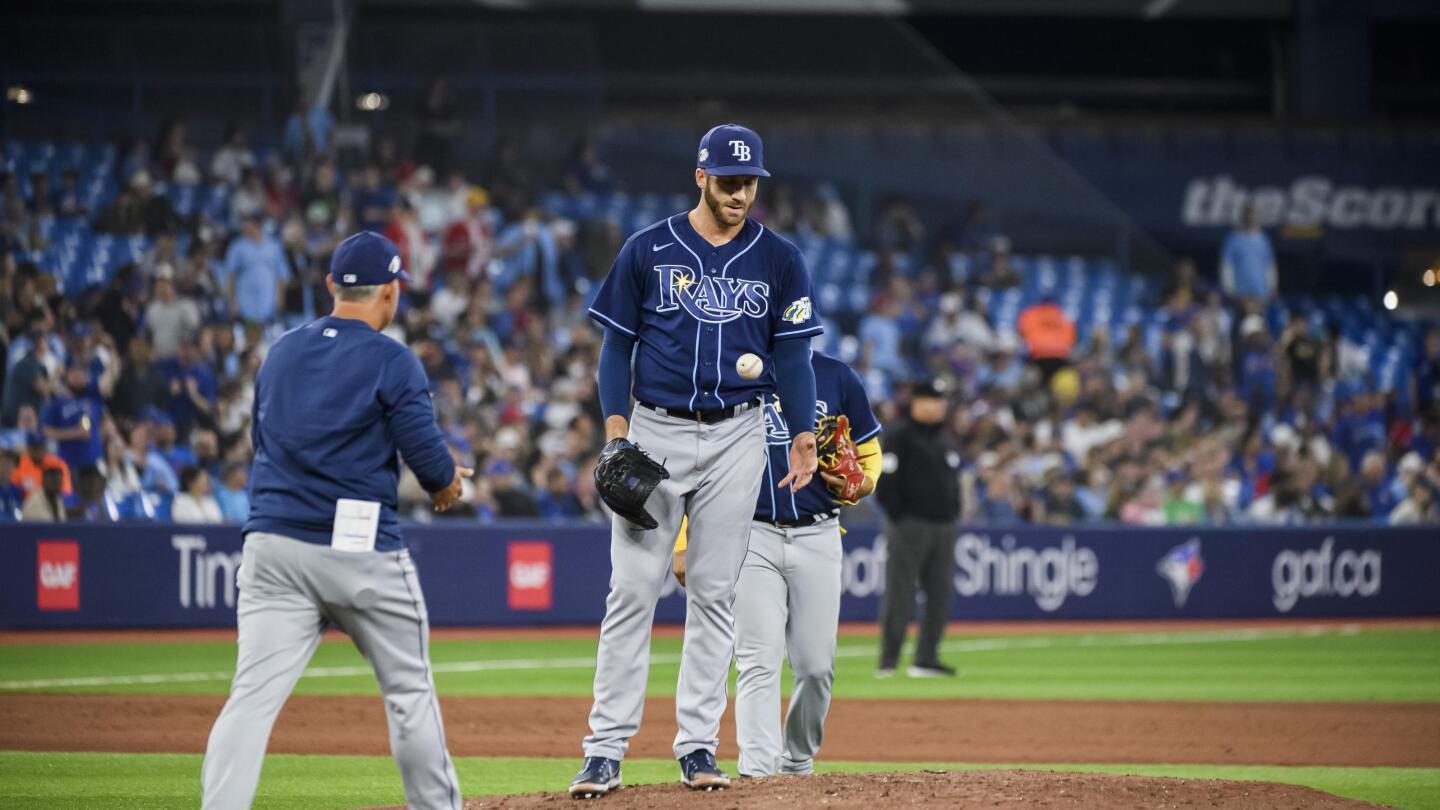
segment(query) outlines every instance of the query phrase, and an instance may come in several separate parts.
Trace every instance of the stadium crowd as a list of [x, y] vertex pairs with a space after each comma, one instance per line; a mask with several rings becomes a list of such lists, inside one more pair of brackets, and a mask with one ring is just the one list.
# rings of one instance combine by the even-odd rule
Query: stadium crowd
[[[602, 439], [595, 379], [600, 334], [585, 315], [588, 297], [626, 237], [621, 223], [602, 217], [568, 219], [537, 203], [547, 188], [571, 195], [606, 195], [621, 186], [592, 143], [581, 139], [560, 176], [539, 177], [504, 143], [477, 185], [456, 169], [454, 101], [442, 85], [425, 100], [410, 149], [384, 134], [360, 157], [336, 146], [329, 115], [298, 106], [275, 153], [256, 152], [237, 127], [204, 160], [179, 120], [167, 122], [153, 142], [135, 141], [113, 165], [117, 190], [90, 209], [74, 172], [0, 175], [0, 334], [5, 356], [0, 414], [0, 520], [237, 522], [244, 519], [254, 379], [268, 346], [285, 330], [329, 311], [324, 277], [333, 245], [358, 228], [381, 230], [399, 246], [413, 280], [391, 333], [418, 353], [432, 382], [435, 408], [456, 459], [479, 470], [458, 519], [604, 519], [590, 475]], [[1400, 389], [1382, 390], [1356, 341], [1319, 313], [1289, 310], [1276, 297], [1262, 233], [1242, 227], [1226, 246], [1218, 286], [1183, 259], [1153, 301], [1159, 351], [1138, 322], [1112, 334], [1106, 323], [1080, 327], [1051, 297], [1030, 303], [1010, 325], [993, 319], [990, 298], [1027, 281], [980, 203], [931, 231], [911, 203], [898, 196], [882, 205], [868, 241], [878, 256], [862, 311], [833, 321], [824, 345], [860, 370], [887, 424], [903, 417], [909, 382], [933, 377], [952, 394], [948, 425], [963, 449], [963, 516], [972, 523], [1291, 524], [1344, 520], [1440, 523], [1440, 327], [1417, 336], [1414, 365]], [[34, 259], [48, 250], [46, 222], [87, 221], [95, 232], [142, 238], [145, 247], [101, 282], [75, 289]], [[753, 214], [780, 232], [850, 242], [859, 231], [837, 190], [777, 184], [763, 192]], [[169, 192], [202, 183], [224, 188], [227, 206], [180, 213]], [[408, 473], [401, 482], [402, 513], [429, 520], [426, 496]]]

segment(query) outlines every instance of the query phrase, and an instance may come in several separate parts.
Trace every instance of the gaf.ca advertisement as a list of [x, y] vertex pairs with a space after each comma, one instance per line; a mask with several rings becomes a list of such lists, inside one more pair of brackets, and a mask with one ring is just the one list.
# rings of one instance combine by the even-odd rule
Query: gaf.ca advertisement
[[[999, 529], [960, 527], [954, 541], [951, 616], [958, 620], [1039, 618], [1066, 619], [1222, 618], [1440, 615], [1440, 590], [1430, 586], [1429, 576], [1440, 567], [1440, 545], [1427, 529], [1321, 527], [1277, 529]], [[235, 619], [242, 540], [235, 527], [18, 525], [0, 539], [14, 564], [0, 569], [0, 625], [7, 628], [231, 626]], [[434, 625], [596, 625], [603, 616], [610, 572], [609, 533], [604, 527], [524, 524], [512, 526], [413, 528], [406, 533]], [[835, 575], [843, 580], [842, 620], [874, 621], [885, 590], [889, 549], [907, 538], [886, 536], [880, 527], [852, 527], [843, 537], [844, 552]], [[683, 621], [685, 591], [668, 575], [660, 591], [657, 622]]]

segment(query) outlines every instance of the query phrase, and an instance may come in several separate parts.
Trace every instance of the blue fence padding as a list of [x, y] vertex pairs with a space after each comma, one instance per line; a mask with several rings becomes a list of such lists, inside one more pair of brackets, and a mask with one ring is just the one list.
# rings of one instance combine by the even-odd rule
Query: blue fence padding
[[[954, 619], [1130, 619], [1391, 616], [1440, 616], [1440, 591], [1430, 581], [1440, 562], [1435, 528], [1329, 527], [1272, 529], [962, 528], [955, 543], [957, 595], [949, 612]], [[10, 564], [0, 568], [0, 628], [228, 626], [234, 624], [234, 575], [240, 561], [239, 528], [155, 524], [107, 526], [18, 524], [6, 527], [0, 540]], [[512, 525], [421, 527], [406, 529], [433, 622], [438, 625], [596, 624], [602, 618], [609, 577], [609, 530], [603, 526], [518, 523]], [[844, 537], [842, 620], [869, 621], [876, 617], [884, 583], [885, 541], [875, 527], [855, 526]], [[659, 622], [682, 620], [684, 600], [671, 580], [656, 612]], [[78, 603], [77, 609], [38, 609], [41, 601], [51, 606]]]

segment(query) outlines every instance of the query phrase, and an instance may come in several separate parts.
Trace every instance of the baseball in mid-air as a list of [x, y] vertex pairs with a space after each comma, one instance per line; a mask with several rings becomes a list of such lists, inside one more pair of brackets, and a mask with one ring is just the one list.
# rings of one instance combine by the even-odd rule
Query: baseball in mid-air
[[744, 353], [737, 359], [736, 370], [740, 377], [747, 380], [752, 380], [758, 378], [764, 369], [764, 363], [758, 356], [753, 353]]

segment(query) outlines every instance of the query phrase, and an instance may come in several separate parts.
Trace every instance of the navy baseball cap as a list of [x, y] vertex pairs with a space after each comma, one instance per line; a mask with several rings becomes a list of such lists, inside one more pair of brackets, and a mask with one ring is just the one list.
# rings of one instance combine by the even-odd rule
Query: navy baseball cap
[[338, 286], [369, 286], [386, 284], [398, 278], [407, 282], [412, 279], [402, 268], [398, 247], [389, 239], [372, 231], [362, 231], [343, 240], [334, 251], [331, 263], [331, 277]]
[[700, 139], [697, 160], [697, 168], [703, 169], [709, 174], [721, 176], [743, 175], [765, 177], [772, 176], [763, 166], [763, 144], [759, 135], [751, 129], [735, 124], [722, 124], [711, 129]]

